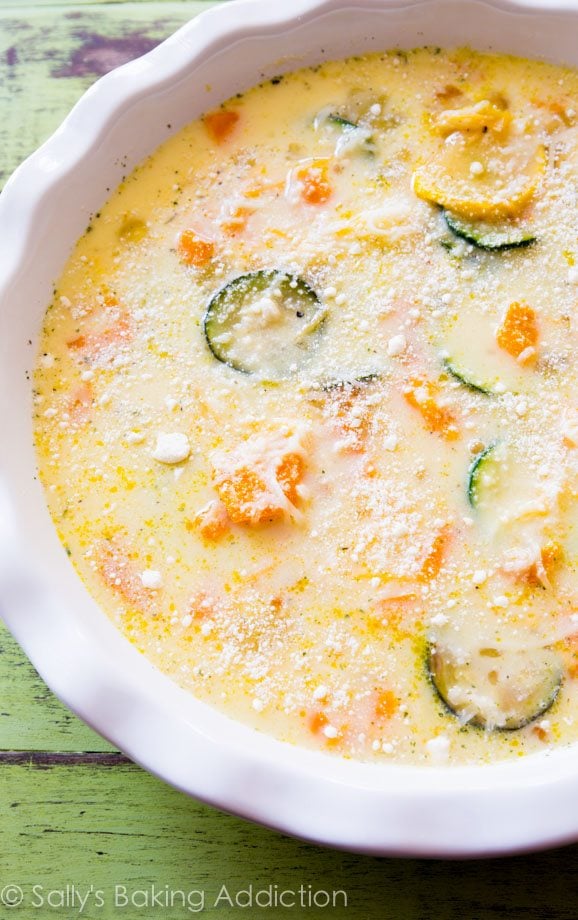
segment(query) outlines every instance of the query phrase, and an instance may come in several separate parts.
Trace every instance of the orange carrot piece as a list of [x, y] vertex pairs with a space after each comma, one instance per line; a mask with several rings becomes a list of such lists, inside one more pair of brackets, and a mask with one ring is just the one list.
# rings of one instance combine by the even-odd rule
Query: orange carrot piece
[[224, 143], [231, 135], [240, 119], [239, 112], [228, 110], [218, 110], [204, 116], [203, 121], [212, 139], [218, 144]]
[[405, 398], [409, 405], [418, 411], [421, 415], [429, 430], [433, 433], [439, 434], [448, 440], [456, 440], [458, 433], [454, 413], [447, 407], [440, 405], [437, 397], [438, 391], [436, 385], [430, 381], [419, 378], [414, 378], [404, 393]]
[[325, 729], [331, 723], [326, 713], [320, 710], [314, 710], [309, 712], [307, 719], [307, 725], [312, 734], [317, 735], [321, 735], [325, 745], [332, 746], [339, 744], [342, 739], [342, 736], [347, 726], [341, 726], [341, 730], [334, 736], [325, 734]]
[[542, 548], [541, 553], [540, 561], [532, 566], [522, 574], [523, 580], [533, 587], [542, 587], [551, 580], [562, 563], [564, 559], [564, 551], [562, 546], [556, 541], [551, 541]]
[[249, 217], [255, 213], [255, 209], [242, 206], [238, 206], [224, 219], [219, 222], [222, 230], [229, 236], [234, 236], [243, 231], [247, 228]]
[[380, 718], [390, 718], [394, 715], [398, 708], [398, 700], [395, 694], [390, 690], [383, 690], [378, 692], [375, 707], [375, 713]]
[[204, 591], [201, 590], [191, 597], [187, 609], [187, 613], [194, 619], [198, 621], [205, 620], [209, 618], [214, 617], [217, 612], [217, 604], [215, 599]]
[[[261, 477], [251, 468], [244, 466], [235, 470], [233, 474], [216, 481], [215, 486], [232, 522], [239, 524], [257, 524], [281, 520], [284, 514], [284, 508], [275, 503], [274, 496], [270, 495], [267, 486]], [[281, 466], [276, 474], [285, 496], [294, 504], [297, 499], [296, 487], [299, 480], [297, 476], [297, 467], [288, 467], [283, 470]], [[280, 472], [286, 478], [280, 479]]]
[[117, 593], [134, 608], [144, 611], [150, 608], [153, 598], [150, 592], [145, 589], [132, 561], [129, 555], [123, 548], [113, 541], [102, 540], [97, 546], [95, 556], [98, 570], [105, 583]]
[[258, 508], [258, 503], [267, 490], [266, 485], [256, 472], [250, 468], [244, 466], [235, 470], [230, 476], [218, 479], [215, 484], [216, 489], [225, 507], [232, 522], [240, 524], [254, 523], [258, 524], [268, 520], [272, 521], [278, 519], [282, 516], [281, 508], [274, 508], [269, 504], [265, 504]]
[[[255, 469], [245, 464], [241, 464], [235, 468], [224, 473], [215, 470], [214, 478], [215, 488], [232, 522], [238, 524], [250, 524], [255, 525], [282, 519], [286, 509], [281, 505], [264, 480]], [[297, 487], [304, 473], [304, 463], [300, 454], [288, 453], [280, 461], [274, 471], [275, 478], [289, 502], [295, 505], [299, 497]]]
[[434, 539], [430, 549], [422, 565], [420, 575], [421, 579], [428, 581], [436, 577], [440, 571], [448, 548], [451, 537], [450, 527], [443, 527]]
[[301, 184], [301, 197], [307, 204], [318, 205], [326, 203], [331, 197], [333, 193], [333, 188], [329, 179], [328, 172], [328, 164], [322, 161], [317, 161], [297, 171], [297, 178]]
[[192, 230], [188, 228], [180, 234], [177, 246], [178, 252], [181, 259], [185, 264], [197, 267], [204, 267], [214, 258], [215, 252], [215, 246], [214, 242], [204, 239]]
[[94, 398], [92, 386], [88, 383], [83, 383], [73, 390], [70, 396], [68, 404], [68, 414], [73, 425], [81, 425], [86, 423], [90, 416]]
[[543, 547], [541, 554], [542, 563], [548, 575], [551, 575], [554, 570], [563, 559], [564, 552], [562, 547], [557, 541], [551, 541]]
[[[367, 385], [363, 384], [357, 385], [353, 383], [334, 388], [328, 391], [320, 398], [316, 396], [312, 397], [312, 403], [325, 410], [325, 414], [331, 421], [341, 441], [341, 448], [355, 453], [365, 450], [367, 440], [371, 430], [373, 412], [372, 407], [366, 398]], [[375, 470], [367, 475], [377, 475]]]
[[96, 359], [108, 350], [125, 344], [131, 336], [131, 329], [129, 320], [127, 316], [121, 316], [109, 327], [100, 332], [95, 332], [78, 336], [66, 342], [69, 348], [87, 358]]
[[311, 713], [308, 718], [308, 727], [313, 734], [318, 734], [328, 723], [328, 717], [323, 711], [317, 710]]
[[534, 349], [537, 344], [539, 335], [536, 314], [530, 306], [524, 302], [514, 302], [510, 304], [496, 335], [496, 340], [499, 346], [513, 357], [517, 358], [528, 349]]
[[292, 504], [296, 505], [299, 497], [297, 491], [297, 487], [304, 475], [305, 469], [305, 465], [302, 457], [298, 454], [290, 453], [283, 458], [276, 472], [277, 479], [286, 497]]
[[72, 339], [68, 340], [66, 344], [69, 349], [76, 350], [80, 350], [85, 348], [86, 344], [86, 337], [83, 335], [79, 335]]
[[188, 530], [198, 530], [205, 539], [215, 541], [221, 538], [229, 530], [229, 520], [226, 509], [223, 503], [218, 500], [213, 500], [196, 514], [192, 521], [187, 521], [186, 526]]
[[558, 99], [543, 99], [534, 97], [531, 101], [533, 105], [549, 112], [565, 125], [570, 126], [573, 122], [573, 116], [569, 113], [572, 106], [568, 99], [566, 104]]

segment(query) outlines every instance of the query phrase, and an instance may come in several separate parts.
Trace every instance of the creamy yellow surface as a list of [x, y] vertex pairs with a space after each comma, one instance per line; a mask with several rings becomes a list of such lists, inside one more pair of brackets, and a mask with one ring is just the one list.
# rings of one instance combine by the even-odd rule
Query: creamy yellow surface
[[[330, 63], [264, 84], [176, 134], [120, 186], [76, 246], [47, 311], [35, 378], [35, 423], [39, 465], [54, 523], [83, 581], [117, 625], [148, 658], [201, 699], [281, 739], [363, 760], [427, 763], [488, 761], [527, 753], [576, 739], [578, 686], [577, 488], [578, 398], [576, 305], [578, 298], [578, 75], [572, 71], [507, 57], [425, 48]], [[236, 277], [261, 270], [276, 270], [305, 281], [318, 297], [311, 319], [286, 312], [278, 275], [244, 304], [240, 321], [212, 344], [248, 373], [216, 360], [204, 336], [204, 313], [215, 294]], [[525, 246], [494, 251], [480, 249], [450, 231], [440, 206], [476, 232], [526, 235]], [[511, 730], [514, 711], [528, 714], [528, 725]]]

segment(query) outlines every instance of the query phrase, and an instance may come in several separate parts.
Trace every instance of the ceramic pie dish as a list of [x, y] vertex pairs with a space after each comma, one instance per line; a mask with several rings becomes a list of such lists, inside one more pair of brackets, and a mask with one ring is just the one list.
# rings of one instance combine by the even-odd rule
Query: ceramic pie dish
[[15, 173], [0, 198], [0, 415], [4, 432], [0, 445], [0, 613], [52, 690], [89, 724], [145, 768], [189, 794], [241, 816], [317, 842], [375, 854], [457, 856], [500, 854], [562, 843], [578, 838], [578, 764], [575, 747], [560, 748], [516, 761], [481, 766], [427, 768], [357, 763], [287, 745], [239, 724], [190, 696], [140, 656], [98, 609], [71, 566], [50, 519], [37, 477], [32, 438], [30, 377], [42, 318], [54, 284], [72, 247], [94, 213], [125, 174], [174, 131], [223, 100], [267, 77], [303, 65], [378, 49], [424, 45], [464, 45], [578, 66], [573, 36], [578, 20], [578, 4], [459, 0], [286, 2], [235, 0], [197, 18], [149, 54], [100, 80], [83, 98], [56, 134]]

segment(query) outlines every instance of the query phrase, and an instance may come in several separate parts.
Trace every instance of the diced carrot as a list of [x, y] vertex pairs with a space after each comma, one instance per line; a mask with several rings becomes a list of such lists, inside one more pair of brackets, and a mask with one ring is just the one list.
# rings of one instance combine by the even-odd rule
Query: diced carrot
[[240, 118], [240, 114], [235, 111], [221, 109], [204, 116], [203, 121], [210, 135], [215, 142], [220, 144], [226, 141], [232, 134]]
[[297, 171], [296, 176], [301, 184], [301, 198], [308, 204], [318, 205], [326, 203], [331, 197], [333, 193], [333, 188], [329, 179], [327, 162], [323, 160], [317, 160], [307, 166], [305, 166]]
[[224, 233], [230, 236], [234, 236], [244, 231], [247, 227], [248, 221], [250, 216], [256, 212], [253, 208], [243, 206], [239, 206], [234, 208], [228, 216], [220, 220], [219, 224]]
[[191, 229], [187, 229], [180, 234], [177, 246], [179, 255], [181, 259], [185, 264], [197, 267], [205, 267], [213, 258], [215, 254], [215, 243], [211, 241], [204, 239]]
[[[355, 452], [359, 452], [364, 450], [371, 427], [372, 417], [372, 408], [366, 398], [368, 393], [368, 385], [364, 383], [357, 385], [353, 383], [332, 388], [321, 395], [317, 394], [312, 395], [311, 402], [324, 410], [324, 414], [331, 422], [340, 438], [339, 449]], [[376, 475], [375, 469], [372, 473], [365, 472], [368, 475]]]
[[67, 341], [67, 347], [73, 350], [80, 350], [85, 348], [86, 344], [86, 337], [83, 335], [79, 335], [74, 338]]
[[438, 400], [438, 388], [433, 382], [420, 378], [414, 378], [403, 394], [409, 405], [419, 412], [430, 431], [440, 435], [448, 440], [455, 440], [458, 436], [458, 432], [455, 415], [449, 408], [440, 404]]
[[568, 637], [566, 641], [567, 646], [566, 661], [566, 671], [569, 677], [573, 679], [578, 679], [578, 635], [575, 634]]
[[317, 735], [329, 722], [328, 717], [323, 711], [315, 710], [308, 716], [308, 725], [311, 732]]
[[266, 493], [266, 485], [253, 469], [245, 467], [239, 467], [229, 477], [217, 479], [215, 484], [218, 494], [226, 508], [232, 522], [241, 524], [250, 523], [260, 523], [266, 519], [273, 520], [280, 517], [280, 509], [275, 509], [269, 504], [263, 505], [258, 510], [254, 510], [259, 502], [260, 498]]
[[541, 553], [542, 559], [542, 563], [548, 575], [551, 575], [555, 569], [563, 560], [563, 548], [557, 541], [551, 541], [544, 546]]
[[269, 457], [267, 453], [268, 443], [259, 437], [251, 446], [257, 449], [254, 461], [248, 463], [245, 457], [246, 449], [243, 445], [238, 451], [239, 463], [235, 454], [225, 458], [221, 464], [217, 461], [213, 476], [216, 491], [233, 523], [254, 525], [281, 520], [287, 512], [287, 505], [281, 498], [280, 491], [290, 505], [296, 505], [299, 497], [298, 486], [304, 474], [305, 466], [302, 456], [291, 449], [284, 454], [275, 449]]
[[534, 97], [531, 101], [533, 105], [546, 111], [552, 114], [556, 120], [551, 126], [553, 128], [558, 127], [561, 123], [568, 127], [573, 124], [574, 117], [571, 113], [572, 105], [568, 100], [566, 104], [558, 99], [543, 99]]
[[462, 95], [462, 90], [454, 84], [445, 84], [444, 86], [436, 90], [434, 93], [435, 98], [442, 103], [444, 103]]
[[528, 349], [535, 349], [539, 336], [536, 313], [526, 302], [514, 302], [510, 304], [496, 335], [496, 340], [499, 346], [514, 358], [518, 358]]
[[[216, 481], [215, 485], [220, 498], [223, 503], [232, 522], [238, 524], [260, 524], [266, 522], [272, 522], [282, 519], [284, 515], [284, 508], [277, 503], [274, 496], [270, 492], [264, 480], [254, 469], [244, 466], [237, 469], [227, 477]], [[294, 494], [294, 487], [288, 486], [282, 489], [289, 499], [288, 492]]]
[[535, 725], [532, 729], [533, 734], [535, 734], [538, 739], [543, 742], [547, 742], [549, 739], [549, 735], [547, 730], [540, 725]]
[[574, 449], [578, 447], [578, 410], [573, 407], [568, 407], [563, 411], [562, 442], [565, 447], [570, 449]]
[[72, 339], [67, 341], [67, 346], [72, 350], [78, 353], [83, 357], [95, 360], [110, 350], [114, 350], [127, 342], [131, 335], [131, 327], [127, 315], [121, 315], [112, 325], [102, 330], [79, 335]]
[[102, 540], [97, 546], [94, 555], [98, 570], [105, 583], [123, 598], [130, 606], [144, 611], [151, 607], [152, 596], [143, 585], [128, 552], [114, 540]]
[[384, 628], [395, 642], [400, 642], [415, 635], [415, 621], [419, 614], [419, 608], [416, 603], [416, 595], [409, 595], [404, 597], [379, 599], [374, 615], [369, 618], [368, 625], [370, 632], [382, 636]]
[[292, 504], [296, 505], [299, 499], [297, 488], [303, 477], [305, 472], [305, 465], [302, 456], [294, 453], [289, 453], [282, 460], [276, 471], [277, 479], [285, 495]]
[[264, 194], [273, 192], [278, 193], [282, 193], [286, 185], [285, 181], [281, 182], [268, 182], [256, 181], [253, 185], [249, 186], [243, 193], [245, 198], [250, 199], [258, 199]]
[[395, 694], [390, 690], [383, 690], [378, 691], [375, 706], [375, 712], [378, 718], [390, 718], [394, 715], [398, 708], [398, 700]]
[[422, 565], [420, 573], [420, 578], [427, 581], [431, 580], [439, 574], [451, 539], [451, 532], [450, 528], [446, 526], [441, 529], [432, 542], [430, 549]]
[[218, 500], [213, 500], [196, 514], [192, 521], [186, 521], [187, 529], [194, 530], [198, 530], [205, 539], [215, 541], [222, 537], [228, 530], [229, 520], [226, 509], [223, 503]]
[[215, 599], [209, 595], [204, 591], [198, 591], [190, 600], [186, 612], [196, 620], [203, 620], [215, 615], [217, 609]]
[[550, 541], [542, 548], [538, 562], [533, 565], [523, 573], [523, 580], [534, 587], [542, 587], [549, 584], [563, 561], [564, 555], [563, 547], [556, 541]]
[[82, 425], [86, 423], [90, 416], [93, 403], [93, 391], [92, 386], [88, 383], [84, 383], [75, 389], [71, 393], [68, 404], [68, 412], [72, 425]]
[[347, 726], [341, 725], [335, 736], [326, 734], [325, 730], [330, 724], [330, 720], [326, 713], [320, 710], [314, 710], [309, 712], [307, 719], [307, 725], [312, 734], [320, 736], [325, 744], [329, 746], [337, 745], [342, 741], [344, 733], [347, 731]]

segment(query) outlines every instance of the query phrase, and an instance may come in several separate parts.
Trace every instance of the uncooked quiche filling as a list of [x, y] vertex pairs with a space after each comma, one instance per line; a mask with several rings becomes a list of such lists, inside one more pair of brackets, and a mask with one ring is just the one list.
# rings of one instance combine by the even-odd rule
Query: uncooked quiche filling
[[578, 74], [568, 69], [511, 57], [429, 48], [363, 56], [281, 76], [236, 97], [174, 135], [124, 181], [88, 226], [58, 281], [44, 323], [35, 377], [34, 413], [38, 462], [51, 513], [67, 553], [88, 589], [128, 639], [151, 661], [198, 698], [283, 741], [361, 760], [426, 764], [487, 762], [541, 751], [578, 739]]

